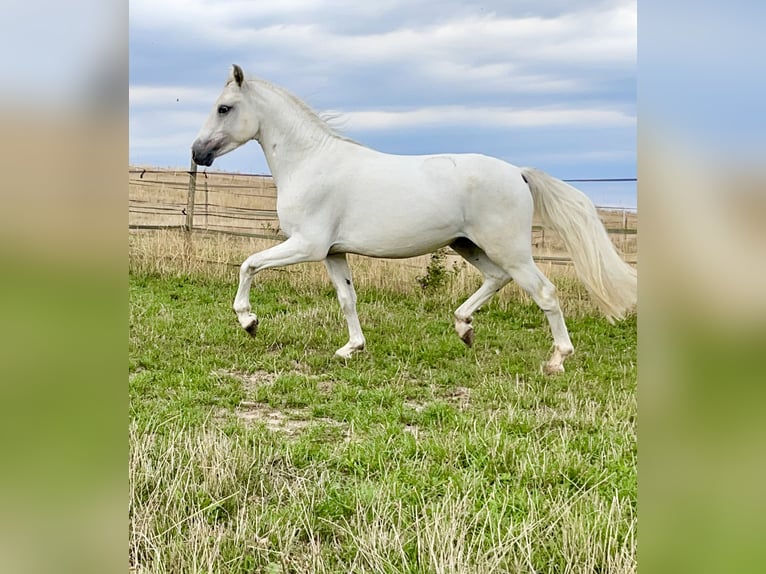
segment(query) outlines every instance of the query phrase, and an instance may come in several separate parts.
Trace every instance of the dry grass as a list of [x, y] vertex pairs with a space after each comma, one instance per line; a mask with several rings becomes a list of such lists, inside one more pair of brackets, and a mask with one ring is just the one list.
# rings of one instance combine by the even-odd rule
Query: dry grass
[[[562, 492], [543, 499], [534, 490], [520, 491], [519, 501], [528, 511], [510, 520], [500, 518], [516, 515], [510, 499], [478, 473], [466, 476], [459, 486], [448, 487], [437, 497], [422, 495], [405, 503], [401, 498], [401, 485], [384, 477], [381, 482], [348, 478], [355, 485], [342, 487], [352, 506], [340, 516], [322, 517], [320, 502], [339, 488], [336, 475], [324, 463], [296, 468], [290, 461], [290, 450], [280, 452], [272, 441], [251, 442], [240, 436], [227, 434], [210, 424], [198, 429], [183, 429], [161, 434], [139, 432], [134, 423], [130, 429], [130, 469], [131, 499], [131, 561], [137, 573], [188, 572], [213, 572], [230, 563], [232, 571], [287, 572], [336, 572], [339, 565], [357, 573], [421, 572], [450, 573], [535, 572], [540, 563], [541, 541], [557, 540], [561, 572], [589, 572], [634, 573], [636, 540], [633, 504], [615, 494], [611, 499], [597, 494], [607, 479], [579, 488], [575, 495]], [[313, 419], [287, 431], [282, 424], [268, 430], [274, 432], [304, 432], [320, 423]], [[520, 461], [519, 475], [542, 473], [537, 460]], [[337, 443], [333, 457], [352, 449], [359, 437]], [[476, 438], [485, 441], [493, 435], [491, 419], [486, 433], [478, 429]], [[461, 442], [458, 436], [445, 436], [444, 443]], [[486, 500], [486, 510], [476, 509], [476, 500]], [[567, 456], [563, 450], [547, 455], [553, 458]], [[400, 470], [392, 466], [390, 476], [395, 477]]]

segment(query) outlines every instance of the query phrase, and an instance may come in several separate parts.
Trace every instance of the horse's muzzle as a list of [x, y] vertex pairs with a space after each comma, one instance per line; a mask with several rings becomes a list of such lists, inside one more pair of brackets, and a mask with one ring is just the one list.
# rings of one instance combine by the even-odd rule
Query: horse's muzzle
[[204, 166], [206, 167], [211, 166], [216, 156], [217, 146], [210, 146], [209, 142], [201, 142], [198, 140], [192, 144], [192, 160], [198, 165]]

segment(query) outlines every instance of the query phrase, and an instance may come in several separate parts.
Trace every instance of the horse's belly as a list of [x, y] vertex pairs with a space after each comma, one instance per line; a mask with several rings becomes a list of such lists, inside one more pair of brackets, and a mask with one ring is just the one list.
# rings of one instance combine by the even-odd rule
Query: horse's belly
[[452, 221], [439, 223], [433, 219], [427, 224], [404, 217], [398, 219], [370, 221], [353, 229], [346, 225], [332, 247], [331, 252], [350, 252], [373, 257], [402, 258], [417, 256], [432, 252], [450, 243], [456, 238], [462, 235], [460, 228]]

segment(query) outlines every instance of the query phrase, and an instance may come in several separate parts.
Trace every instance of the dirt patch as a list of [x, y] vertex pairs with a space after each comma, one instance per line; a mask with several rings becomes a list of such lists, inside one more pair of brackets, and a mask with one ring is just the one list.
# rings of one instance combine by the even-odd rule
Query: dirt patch
[[[435, 399], [444, 401], [462, 411], [470, 407], [471, 389], [467, 387], [456, 387], [449, 389], [435, 389]], [[403, 406], [416, 412], [420, 413], [433, 403], [428, 401], [407, 400], [403, 402]], [[427, 435], [428, 431], [420, 428], [418, 424], [405, 424], [403, 431], [410, 434], [416, 438]]]
[[272, 386], [280, 374], [263, 370], [259, 370], [250, 373], [246, 372], [227, 369], [220, 369], [213, 372], [213, 375], [230, 377], [240, 381], [243, 386], [243, 390], [249, 395], [253, 393], [257, 388]]
[[447, 392], [444, 396], [448, 401], [458, 407], [458, 409], [463, 410], [467, 409], [470, 405], [471, 393], [471, 389], [466, 387], [455, 387]]
[[[309, 408], [289, 408], [279, 409], [271, 407], [266, 403], [243, 400], [235, 410], [234, 414], [246, 424], [264, 424], [269, 431], [276, 432], [281, 432], [291, 436], [298, 434], [306, 428], [319, 423], [334, 427], [345, 427], [349, 425], [327, 418], [313, 418]], [[211, 373], [216, 376], [233, 378], [240, 382], [247, 398], [253, 397], [258, 389], [272, 386], [282, 373], [263, 370], [247, 372], [230, 369], [220, 369]], [[330, 394], [335, 386], [331, 381], [319, 381], [316, 386], [322, 394]], [[348, 429], [345, 434], [350, 437]]]
[[[460, 410], [466, 410], [470, 405], [471, 393], [471, 389], [467, 387], [456, 387], [435, 393], [435, 398], [442, 399], [453, 406], [457, 407]], [[403, 406], [413, 410], [417, 413], [422, 412], [431, 402], [425, 401], [407, 400], [403, 402]]]
[[323, 394], [331, 394], [335, 384], [331, 381], [320, 381], [317, 385], [318, 391]]
[[281, 410], [275, 409], [265, 404], [243, 401], [234, 413], [246, 423], [264, 423], [267, 429], [273, 432], [281, 431], [289, 435], [294, 435], [307, 427], [311, 423], [307, 419], [310, 415], [308, 409], [291, 409]]
[[403, 406], [409, 409], [413, 410], [418, 413], [422, 412], [429, 403], [418, 401], [407, 400], [403, 402]]
[[329, 418], [312, 418], [308, 408], [285, 409], [275, 409], [266, 404], [247, 401], [242, 401], [235, 412], [236, 416], [247, 424], [256, 424], [263, 423], [268, 430], [274, 432], [282, 432], [290, 436], [296, 435], [310, 426], [320, 423], [328, 426], [346, 429], [344, 434], [347, 439], [351, 436], [346, 424]]

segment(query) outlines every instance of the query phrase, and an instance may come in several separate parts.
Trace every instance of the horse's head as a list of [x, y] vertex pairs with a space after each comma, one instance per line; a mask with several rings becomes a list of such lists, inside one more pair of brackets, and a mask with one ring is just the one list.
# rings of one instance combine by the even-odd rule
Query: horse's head
[[258, 135], [259, 125], [250, 92], [253, 88], [245, 81], [242, 69], [233, 64], [227, 83], [192, 146], [192, 159], [199, 165], [210, 166], [216, 157], [223, 155], [237, 148]]

